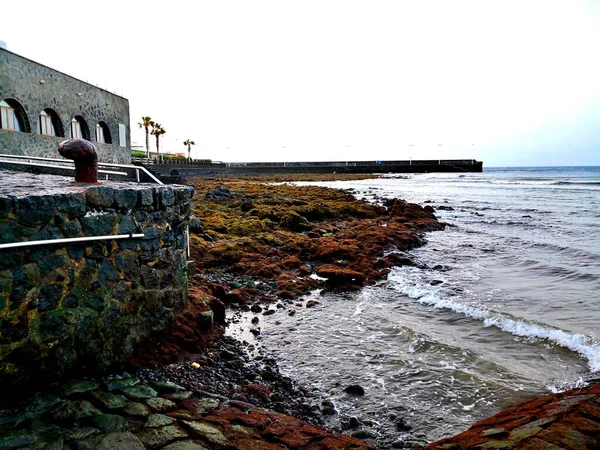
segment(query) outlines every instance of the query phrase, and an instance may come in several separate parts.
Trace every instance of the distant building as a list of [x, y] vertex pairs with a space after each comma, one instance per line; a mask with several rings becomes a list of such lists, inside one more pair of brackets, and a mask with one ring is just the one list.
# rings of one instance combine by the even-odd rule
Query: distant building
[[0, 153], [58, 158], [58, 143], [67, 138], [82, 138], [93, 142], [98, 151], [99, 161], [106, 162], [130, 163], [131, 159], [130, 148], [130, 121], [128, 100], [105, 90], [79, 80], [13, 53], [0, 46]]

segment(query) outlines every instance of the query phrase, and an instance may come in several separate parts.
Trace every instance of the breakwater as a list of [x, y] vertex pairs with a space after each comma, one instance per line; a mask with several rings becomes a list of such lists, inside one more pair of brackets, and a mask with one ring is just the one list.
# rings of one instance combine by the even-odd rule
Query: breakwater
[[[315, 173], [359, 174], [382, 173], [392, 173], [483, 172], [483, 162], [472, 159], [448, 160], [437, 160], [353, 161], [307, 162], [245, 162], [227, 163], [223, 162], [201, 163], [178, 161], [151, 161], [150, 167], [153, 172], [162, 177], [168, 177], [221, 176], [259, 175]], [[140, 159], [135, 163], [147, 165], [145, 160]]]

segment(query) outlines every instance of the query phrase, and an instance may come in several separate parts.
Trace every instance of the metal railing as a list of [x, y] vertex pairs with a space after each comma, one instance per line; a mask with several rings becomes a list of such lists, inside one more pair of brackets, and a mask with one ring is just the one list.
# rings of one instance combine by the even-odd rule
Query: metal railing
[[50, 245], [71, 243], [86, 242], [104, 240], [138, 239], [144, 238], [145, 236], [142, 232], [137, 234], [107, 235], [97, 236], [69, 238], [28, 241], [24, 241], [0, 244], [0, 250], [6, 249], [26, 247], [45, 245]]
[[[0, 163], [37, 167], [54, 169], [75, 170], [75, 166], [73, 161], [66, 159], [49, 158], [23, 155], [18, 155], [0, 154]], [[135, 171], [136, 182], [140, 183], [140, 170], [153, 181], [158, 184], [164, 184], [144, 167], [140, 166], [124, 164], [106, 163], [98, 161], [98, 167], [130, 169]], [[99, 169], [98, 173], [106, 176], [108, 180], [108, 175], [125, 176], [129, 176], [129, 172], [115, 171], [113, 170]], [[39, 163], [32, 161], [42, 161]]]

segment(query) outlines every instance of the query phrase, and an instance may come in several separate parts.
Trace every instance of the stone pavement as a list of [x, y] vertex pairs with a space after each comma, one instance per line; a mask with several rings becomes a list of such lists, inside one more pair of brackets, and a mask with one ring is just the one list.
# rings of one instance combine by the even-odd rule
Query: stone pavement
[[582, 389], [576, 389], [557, 394], [546, 395], [505, 410], [489, 418], [476, 423], [464, 432], [453, 437], [440, 440], [427, 446], [426, 450], [501, 449], [553, 450], [567, 450], [600, 449], [600, 382]]
[[99, 383], [80, 381], [65, 385], [59, 395], [41, 394], [20, 408], [0, 410], [0, 450], [21, 448], [47, 450], [77, 449], [82, 450], [143, 450], [148, 449], [181, 450], [225, 449], [234, 450], [276, 450], [280, 449], [311, 450], [367, 450], [372, 448], [360, 440], [341, 435], [333, 435], [298, 419], [265, 410], [243, 402], [228, 400], [221, 396], [187, 391], [175, 384], [167, 382], [154, 382], [142, 383], [136, 378], [122, 378]]

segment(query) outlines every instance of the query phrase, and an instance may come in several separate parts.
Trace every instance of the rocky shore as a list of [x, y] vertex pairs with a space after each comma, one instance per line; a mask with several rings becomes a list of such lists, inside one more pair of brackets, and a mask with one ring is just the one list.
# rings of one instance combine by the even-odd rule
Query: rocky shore
[[[139, 347], [128, 366], [115, 375], [70, 381], [50, 386], [43, 392], [19, 392], [17, 404], [0, 399], [0, 450], [18, 448], [45, 449], [331, 449], [369, 449], [374, 443], [358, 418], [349, 418], [341, 428], [326, 430], [324, 416], [337, 413], [333, 405], [308, 386], [301, 386], [279, 372], [277, 361], [248, 343], [223, 335], [229, 321], [237, 321], [241, 313], [253, 315], [247, 332], [259, 335], [263, 318], [280, 310], [292, 316], [299, 309], [314, 306], [319, 300], [298, 301], [310, 293], [355, 290], [384, 278], [392, 266], [417, 264], [405, 252], [424, 243], [424, 232], [445, 227], [435, 219], [434, 210], [395, 199], [376, 205], [355, 199], [351, 192], [322, 188], [266, 184], [275, 181], [291, 181], [290, 177], [283, 179], [190, 179], [196, 190], [191, 227], [191, 253], [196, 266], [189, 290], [190, 313], [176, 319], [167, 329], [149, 336]], [[596, 385], [588, 389], [547, 396], [513, 408], [481, 422], [460, 435], [429, 445], [435, 449], [484, 448], [598, 448], [600, 390]], [[361, 395], [361, 386], [341, 386], [353, 395]], [[385, 448], [403, 448], [401, 441]], [[403, 417], [395, 417], [401, 426]]]
[[[435, 218], [432, 208], [413, 205], [396, 199], [379, 206], [355, 199], [351, 193], [324, 188], [266, 184], [264, 179], [224, 180], [203, 178], [191, 181], [196, 190], [190, 230], [191, 252], [196, 267], [189, 288], [190, 313], [176, 319], [169, 328], [151, 336], [140, 345], [124, 374], [107, 378], [80, 380], [50, 387], [43, 393], [32, 394], [15, 404], [0, 406], [0, 448], [262, 448], [369, 448], [369, 444], [348, 436], [337, 436], [315, 427], [323, 424], [322, 416], [331, 413], [334, 406], [314, 398], [312, 393], [279, 373], [276, 361], [262, 355], [250, 356], [248, 345], [223, 336], [227, 309], [255, 312], [257, 316], [271, 314], [285, 302], [291, 303], [313, 290], [336, 291], [357, 290], [386, 276], [391, 265], [414, 264], [404, 252], [423, 243], [423, 232], [444, 227]], [[348, 432], [363, 438], [369, 437], [355, 424], [350, 424]], [[260, 325], [250, 331], [260, 333]]]

